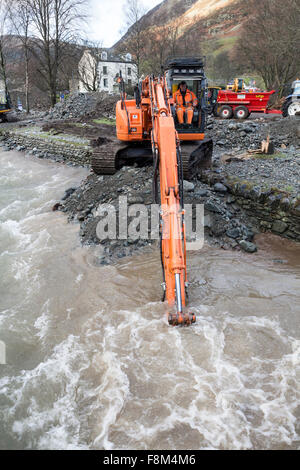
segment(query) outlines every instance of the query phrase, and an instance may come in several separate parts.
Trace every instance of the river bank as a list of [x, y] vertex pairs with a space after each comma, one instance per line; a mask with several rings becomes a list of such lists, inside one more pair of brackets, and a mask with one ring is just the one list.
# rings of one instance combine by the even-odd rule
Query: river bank
[[[300, 242], [300, 149], [299, 145], [300, 121], [298, 117], [284, 119], [280, 117], [256, 117], [242, 122], [220, 120], [209, 117], [207, 133], [214, 141], [214, 153], [212, 170], [201, 172], [193, 181], [184, 183], [186, 204], [203, 204], [205, 213], [204, 224], [205, 239], [210, 245], [220, 247], [226, 250], [243, 250], [249, 253], [256, 252], [255, 236], [260, 233], [269, 231], [286, 238]], [[96, 228], [100, 218], [97, 214], [99, 206], [103, 204], [112, 204], [118, 216], [119, 196], [127, 197], [128, 204], [145, 204], [148, 209], [153, 201], [152, 192], [152, 167], [124, 167], [113, 176], [98, 176], [92, 173], [76, 188], [69, 188], [61, 201], [57, 201], [55, 208], [67, 213], [69, 220], [80, 224], [80, 237], [84, 244], [97, 244], [101, 246], [101, 264], [109, 263], [155, 243], [150, 236], [146, 239], [108, 240], [99, 240], [96, 233]], [[106, 116], [96, 119], [94, 114], [71, 120], [54, 120], [65, 112], [62, 105], [58, 110], [42, 121], [16, 124], [16, 127], [2, 125], [0, 129], [3, 150], [17, 149], [28, 155], [34, 155], [41, 159], [49, 159], [72, 166], [80, 165], [88, 168], [92, 150], [89, 142], [98, 136], [108, 138], [115, 133], [112, 112]], [[246, 159], [241, 158], [247, 150], [258, 149], [261, 141], [269, 135], [275, 146], [275, 153], [269, 156], [253, 154]]]

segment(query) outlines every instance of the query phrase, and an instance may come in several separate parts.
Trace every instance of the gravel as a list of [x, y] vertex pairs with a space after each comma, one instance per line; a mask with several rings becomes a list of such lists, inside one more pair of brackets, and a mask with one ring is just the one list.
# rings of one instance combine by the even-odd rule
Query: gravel
[[115, 119], [114, 105], [119, 98], [116, 96], [109, 96], [104, 93], [95, 92], [93, 93], [78, 93], [70, 95], [68, 99], [63, 102], [58, 103], [45, 115], [45, 119], [48, 120], [67, 119], [89, 117], [105, 117], [109, 119]]
[[250, 119], [243, 121], [231, 121], [213, 118], [209, 115], [207, 133], [213, 140], [217, 151], [226, 151], [227, 149], [244, 150], [260, 148], [261, 141], [270, 135], [271, 140], [277, 148], [287, 149], [293, 151], [299, 149], [300, 133], [300, 120], [298, 116], [293, 117], [283, 118], [281, 116], [274, 118], [268, 118], [262, 117], [255, 119]]
[[[98, 240], [96, 232], [96, 228], [99, 221], [98, 210], [100, 204], [109, 204], [115, 207], [117, 218], [119, 213], [119, 196], [127, 196], [127, 204], [144, 204], [149, 208], [153, 202], [152, 193], [152, 167], [137, 168], [133, 167], [126, 167], [113, 176], [99, 176], [92, 174], [74, 191], [74, 187], [68, 190], [60, 203], [60, 209], [68, 214], [69, 220], [80, 222], [80, 236], [84, 244], [100, 244], [103, 248], [101, 262], [105, 264], [113, 262], [120, 257], [129, 255], [158, 242], [150, 239], [150, 222], [149, 226], [149, 239], [125, 240]], [[192, 182], [186, 182], [185, 205], [190, 204], [195, 208], [196, 204], [204, 204], [204, 215], [205, 239], [209, 244], [226, 249], [234, 248], [252, 252], [247, 245], [237, 243], [241, 240], [251, 242], [254, 235], [259, 229], [249, 222], [248, 217], [242, 213], [239, 207], [233, 207], [231, 195], [216, 192], [213, 187], [207, 185], [198, 180]], [[131, 220], [128, 216], [128, 225]]]

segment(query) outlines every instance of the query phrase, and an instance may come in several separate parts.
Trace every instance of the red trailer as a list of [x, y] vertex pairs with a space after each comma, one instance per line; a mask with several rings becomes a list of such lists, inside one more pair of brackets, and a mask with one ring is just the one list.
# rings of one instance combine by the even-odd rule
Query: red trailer
[[239, 92], [234, 92], [230, 90], [219, 90], [216, 104], [214, 108], [214, 115], [225, 119], [229, 119], [233, 117], [237, 119], [247, 119], [252, 112], [268, 114], [282, 114], [281, 110], [268, 110], [267, 107], [270, 96], [276, 92], [273, 90], [269, 92], [248, 92], [244, 90]]

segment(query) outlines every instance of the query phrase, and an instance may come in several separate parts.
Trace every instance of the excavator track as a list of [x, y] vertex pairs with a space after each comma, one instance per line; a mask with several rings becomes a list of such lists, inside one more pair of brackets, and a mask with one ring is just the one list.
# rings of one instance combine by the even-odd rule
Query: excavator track
[[94, 172], [98, 175], [113, 175], [123, 166], [132, 164], [136, 162], [139, 163], [152, 161], [152, 149], [147, 145], [129, 145], [125, 142], [123, 143], [116, 139], [112, 140], [104, 139], [98, 139], [91, 142], [91, 145], [94, 147], [91, 159], [91, 166]]
[[105, 150], [99, 149], [94, 149], [93, 152], [91, 160], [91, 165], [94, 172], [99, 175], [111, 175], [115, 174], [116, 170], [116, 163], [115, 154], [108, 154]]
[[99, 175], [111, 175], [115, 174], [120, 167], [118, 160], [118, 156], [119, 152], [126, 148], [126, 145], [122, 143], [117, 139], [113, 139], [100, 138], [90, 142], [93, 148], [91, 159], [91, 166], [94, 172]]
[[[114, 175], [116, 171], [122, 167], [128, 157], [134, 158], [137, 160], [149, 159], [151, 156], [151, 152], [149, 148], [135, 147], [131, 147], [126, 144], [122, 144], [117, 139], [108, 141], [107, 138], [104, 142], [97, 146], [94, 145], [91, 160], [91, 166], [94, 172], [99, 175]], [[213, 144], [211, 139], [206, 139], [199, 144], [184, 143], [181, 147], [181, 153], [183, 172], [183, 176], [185, 180], [189, 180], [196, 176], [203, 169], [210, 168], [212, 159]]]
[[183, 176], [185, 180], [189, 180], [196, 176], [200, 171], [204, 169], [208, 169], [211, 167], [213, 150], [213, 143], [212, 139], [204, 139], [200, 144], [184, 143], [181, 144], [181, 153], [183, 172]]

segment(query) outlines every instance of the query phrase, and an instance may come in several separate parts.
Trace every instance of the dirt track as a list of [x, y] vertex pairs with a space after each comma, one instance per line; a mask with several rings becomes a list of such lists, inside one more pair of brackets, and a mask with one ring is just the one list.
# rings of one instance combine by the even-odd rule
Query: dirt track
[[59, 134], [67, 134], [74, 135], [89, 139], [95, 139], [102, 135], [107, 137], [115, 135], [115, 126], [108, 124], [101, 124], [97, 123], [93, 120], [88, 120], [84, 122], [77, 121], [73, 120], [68, 120], [66, 121], [56, 121], [48, 122], [42, 126], [42, 130], [46, 132], [51, 132]]

